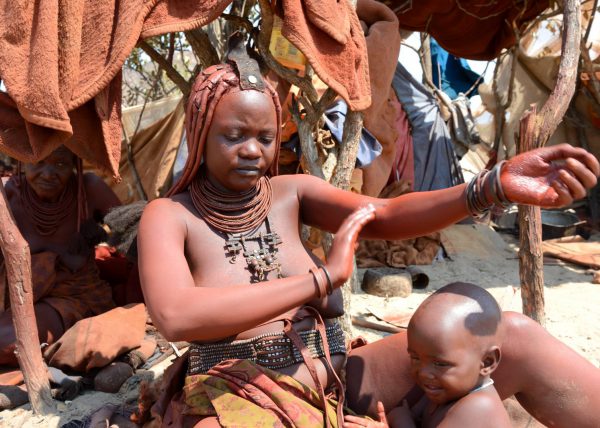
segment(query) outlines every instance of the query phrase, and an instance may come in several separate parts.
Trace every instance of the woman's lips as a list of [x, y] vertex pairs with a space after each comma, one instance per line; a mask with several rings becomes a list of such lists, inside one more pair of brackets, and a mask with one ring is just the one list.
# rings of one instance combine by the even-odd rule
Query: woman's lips
[[248, 168], [237, 168], [236, 171], [238, 173], [241, 175], [253, 176], [261, 174], [260, 173], [260, 169], [258, 168], [254, 168], [250, 167]]

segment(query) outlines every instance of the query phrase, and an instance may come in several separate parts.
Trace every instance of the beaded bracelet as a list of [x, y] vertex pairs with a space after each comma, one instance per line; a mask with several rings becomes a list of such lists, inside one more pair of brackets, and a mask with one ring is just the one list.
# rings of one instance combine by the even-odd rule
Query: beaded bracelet
[[506, 161], [502, 161], [496, 165], [490, 170], [483, 170], [476, 175], [467, 186], [466, 195], [466, 202], [468, 210], [475, 219], [480, 219], [486, 216], [492, 207], [496, 207], [503, 209], [509, 206], [511, 202], [507, 199], [502, 188], [500, 177], [502, 167]]
[[317, 267], [312, 267], [308, 270], [313, 276], [317, 291], [318, 298], [324, 298], [328, 294], [327, 285], [327, 280], [325, 276], [321, 270]]

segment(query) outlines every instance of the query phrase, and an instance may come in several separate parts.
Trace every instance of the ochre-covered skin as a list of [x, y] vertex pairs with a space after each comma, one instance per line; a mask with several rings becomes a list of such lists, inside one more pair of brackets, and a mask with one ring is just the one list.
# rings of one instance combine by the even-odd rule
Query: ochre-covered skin
[[[11, 210], [16, 220], [19, 230], [29, 245], [31, 255], [49, 251], [59, 255], [61, 263], [72, 271], [78, 271], [89, 259], [89, 253], [83, 254], [77, 247], [75, 237], [77, 233], [77, 203], [70, 207], [73, 211], [51, 235], [40, 235], [34, 225], [27, 205], [23, 203], [19, 189], [16, 184], [16, 176], [4, 182]], [[75, 157], [66, 147], [61, 146], [46, 158], [36, 164], [24, 164], [23, 168], [24, 178], [40, 199], [55, 202], [60, 196], [69, 180], [74, 179]], [[84, 174], [83, 181], [87, 202], [87, 208], [90, 218], [102, 216], [111, 208], [121, 203], [109, 187], [98, 177], [92, 174]], [[64, 332], [64, 327], [60, 316], [54, 308], [42, 301], [35, 304], [34, 308], [41, 343], [54, 343]], [[16, 365], [17, 361], [14, 352], [15, 333], [12, 323], [12, 312], [8, 310], [0, 314], [0, 364]]]
[[[354, 247], [358, 236], [373, 239], [400, 239], [427, 234], [459, 221], [468, 215], [465, 199], [465, 184], [439, 191], [403, 195], [394, 199], [379, 200], [340, 190], [319, 179], [306, 175], [272, 177], [273, 203], [269, 216], [270, 228], [281, 236], [277, 257], [282, 266], [283, 279], [269, 274], [268, 281], [258, 284], [249, 284], [250, 275], [242, 256], [233, 264], [224, 249], [226, 237], [208, 227], [193, 207], [189, 193], [184, 191], [167, 199], [157, 199], [147, 206], [141, 220], [138, 238], [140, 276], [147, 306], [154, 322], [169, 341], [213, 342], [229, 337], [246, 338], [273, 331], [282, 332], [283, 323], [268, 321], [303, 305], [313, 305], [328, 319], [342, 314], [340, 286], [351, 275]], [[208, 179], [223, 190], [238, 192], [253, 186], [275, 157], [276, 143], [273, 139], [276, 112], [270, 96], [250, 90], [226, 94], [216, 106], [205, 144]], [[581, 189], [593, 186], [600, 171], [597, 160], [587, 152], [568, 146], [541, 149], [508, 161], [501, 177], [507, 196], [522, 203], [542, 203], [546, 206], [560, 206], [581, 195]], [[378, 362], [383, 353], [368, 351], [382, 345], [378, 343], [358, 349], [347, 373], [351, 406], [360, 411], [367, 410], [378, 397], [393, 408], [413, 386], [402, 350], [406, 348], [403, 334], [381, 342], [393, 341], [397, 357]], [[301, 222], [337, 234], [326, 265], [336, 289], [332, 295], [321, 300], [309, 269], [319, 263], [301, 242], [299, 232]], [[516, 353], [504, 363], [509, 367], [520, 364], [519, 349], [525, 358], [529, 344], [512, 345], [519, 332], [507, 339], [508, 354]], [[309, 385], [315, 386], [305, 365], [299, 364], [280, 370]], [[521, 391], [508, 386], [513, 378], [500, 369], [498, 376], [499, 390], [505, 396]], [[580, 357], [554, 367], [554, 377], [563, 372], [586, 363]], [[560, 165], [574, 180], [543, 165], [544, 160], [564, 159]], [[330, 385], [332, 380], [321, 361], [315, 361], [322, 384]], [[530, 410], [547, 411], [541, 397], [532, 396]], [[566, 189], [559, 198], [551, 198], [556, 180], [561, 181]], [[313, 328], [314, 322], [304, 320], [294, 326], [298, 330]], [[525, 326], [522, 333], [539, 335], [544, 332]], [[344, 362], [336, 355], [334, 365], [338, 370]], [[554, 340], [553, 346], [561, 349], [567, 347]], [[216, 421], [204, 420], [203, 427]], [[388, 382], [385, 388], [380, 388], [379, 382]], [[526, 381], [520, 384], [525, 389], [530, 384]], [[538, 379], [537, 375], [529, 373], [527, 377]], [[378, 367], [373, 373], [363, 370]], [[219, 166], [218, 174], [213, 167], [217, 162]], [[358, 363], [359, 355], [366, 356]]]

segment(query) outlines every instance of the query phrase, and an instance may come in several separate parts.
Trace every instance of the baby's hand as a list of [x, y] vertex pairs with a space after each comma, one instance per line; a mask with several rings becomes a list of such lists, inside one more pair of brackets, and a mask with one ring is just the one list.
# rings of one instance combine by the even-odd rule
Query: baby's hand
[[379, 421], [376, 421], [360, 417], [348, 415], [345, 416], [344, 421], [343, 428], [358, 428], [362, 427], [373, 428], [389, 428], [387, 421], [384, 407], [382, 402], [377, 402], [377, 409], [378, 417]]
[[403, 400], [401, 405], [391, 410], [387, 416], [391, 427], [395, 427], [410, 428], [416, 426], [409, 406], [407, 400]]

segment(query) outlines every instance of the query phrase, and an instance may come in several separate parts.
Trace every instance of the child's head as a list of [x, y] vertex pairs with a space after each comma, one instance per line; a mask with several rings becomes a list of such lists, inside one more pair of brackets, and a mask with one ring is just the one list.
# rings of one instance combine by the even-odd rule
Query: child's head
[[411, 359], [411, 370], [416, 382], [424, 391], [430, 401], [440, 404], [459, 399], [483, 383], [496, 368], [500, 360], [500, 336], [501, 311], [495, 299], [485, 290], [473, 284], [465, 283], [452, 283], [440, 289], [426, 299], [419, 307], [411, 319], [408, 329], [408, 349]]

